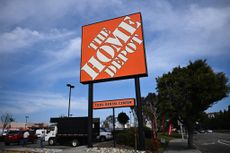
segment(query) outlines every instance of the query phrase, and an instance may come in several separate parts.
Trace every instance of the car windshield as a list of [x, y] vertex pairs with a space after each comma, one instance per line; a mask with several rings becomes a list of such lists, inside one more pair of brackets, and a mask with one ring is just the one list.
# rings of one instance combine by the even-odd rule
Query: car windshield
[[100, 128], [100, 132], [110, 132], [110, 131], [104, 128]]
[[47, 133], [51, 132], [49, 131], [54, 131], [55, 130], [55, 126], [51, 125], [53, 126], [49, 126], [47, 130]]

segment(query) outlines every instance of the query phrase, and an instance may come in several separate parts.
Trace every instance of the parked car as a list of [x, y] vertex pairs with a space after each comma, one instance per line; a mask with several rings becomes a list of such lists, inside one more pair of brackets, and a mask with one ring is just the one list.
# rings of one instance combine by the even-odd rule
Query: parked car
[[[26, 131], [22, 130], [13, 130], [9, 131], [5, 136], [4, 139], [5, 145], [10, 145], [12, 143], [18, 143], [18, 145], [21, 141], [22, 139], [23, 141], [23, 133]], [[36, 143], [37, 139], [37, 136], [36, 136], [34, 131], [29, 131], [29, 135], [30, 134], [28, 138], [28, 142], [35, 143]]]
[[206, 129], [207, 133], [213, 133], [213, 130], [207, 129], [207, 131]]
[[106, 130], [107, 129], [101, 128], [100, 129], [100, 133], [98, 137], [96, 138], [98, 139], [102, 142], [108, 140], [113, 138], [111, 137], [113, 137], [111, 132]]

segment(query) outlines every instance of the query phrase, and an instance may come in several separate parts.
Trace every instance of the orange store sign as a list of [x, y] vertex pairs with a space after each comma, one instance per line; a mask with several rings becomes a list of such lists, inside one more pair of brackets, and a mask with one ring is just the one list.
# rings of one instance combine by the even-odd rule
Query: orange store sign
[[109, 108], [124, 107], [133, 107], [135, 104], [135, 100], [132, 98], [128, 98], [126, 99], [113, 100], [103, 101], [97, 102], [93, 102], [93, 109], [98, 109]]
[[115, 79], [130, 78], [136, 76], [147, 76], [147, 70], [146, 65], [144, 45], [142, 27], [141, 15], [142, 14], [138, 13], [133, 14], [117, 18], [88, 25], [82, 27], [82, 49], [81, 58], [80, 79], [81, 83], [86, 83], [102, 81]]

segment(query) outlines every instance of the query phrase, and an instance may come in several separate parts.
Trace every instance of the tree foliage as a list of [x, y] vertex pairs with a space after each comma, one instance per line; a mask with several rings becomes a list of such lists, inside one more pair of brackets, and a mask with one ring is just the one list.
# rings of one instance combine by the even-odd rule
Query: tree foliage
[[126, 113], [122, 112], [118, 114], [118, 118], [117, 118], [119, 123], [123, 125], [124, 126], [129, 120], [129, 118]]
[[111, 128], [113, 123], [113, 115], [109, 115], [109, 117], [108, 115], [104, 121], [103, 120], [102, 126], [105, 128]]
[[[143, 114], [144, 118], [150, 122], [151, 124], [151, 128], [150, 132], [147, 133], [150, 133], [151, 133], [154, 147], [157, 148], [158, 148], [157, 137], [157, 117], [156, 108], [158, 99], [156, 94], [154, 93], [148, 93], [147, 98], [146, 96], [143, 100], [142, 110], [143, 108]], [[146, 136], [148, 134], [146, 133], [145, 133]]]
[[190, 62], [188, 66], [180, 68], [180, 66], [173, 69], [172, 72], [168, 72], [167, 74], [163, 74], [163, 76], [157, 78], [157, 89], [159, 96], [159, 107], [162, 112], [166, 112], [178, 117], [178, 118], [187, 128], [189, 136], [188, 142], [188, 146], [192, 148], [192, 136], [193, 132], [194, 124], [201, 114], [208, 108], [218, 101], [227, 96], [230, 90], [230, 87], [228, 83], [228, 80], [224, 73], [220, 72], [221, 73], [215, 73], [212, 69], [206, 62], [206, 60], [198, 60], [194, 62]]
[[142, 106], [144, 118], [149, 121], [150, 121], [154, 118], [156, 117], [156, 113], [157, 99], [157, 95], [154, 93], [148, 93], [148, 95], [144, 98], [143, 98], [142, 102], [143, 100]]

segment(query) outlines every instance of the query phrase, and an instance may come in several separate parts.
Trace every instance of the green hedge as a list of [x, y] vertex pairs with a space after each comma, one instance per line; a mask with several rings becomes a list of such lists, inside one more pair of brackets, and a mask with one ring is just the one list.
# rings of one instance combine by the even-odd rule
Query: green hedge
[[130, 146], [135, 147], [135, 128], [129, 128], [131, 129], [127, 129], [120, 131], [116, 131], [116, 143], [119, 144]]
[[[177, 133], [174, 132], [173, 131], [171, 136], [168, 136], [167, 132], [164, 134], [160, 133], [159, 132], [157, 136], [158, 140], [157, 141], [153, 143], [152, 138], [152, 132], [150, 128], [144, 127], [145, 137], [145, 146], [146, 150], [152, 151], [153, 152], [157, 151], [157, 147], [160, 150], [164, 150], [160, 152], [163, 152], [167, 146], [169, 141], [173, 138], [181, 138], [181, 135]], [[116, 131], [116, 143], [119, 144], [128, 146], [135, 147], [135, 130], [137, 134], [138, 133], [138, 129], [132, 128], [128, 129], [125, 129], [121, 131]], [[163, 139], [165, 140], [165, 143], [162, 143], [161, 145], [160, 140]]]
[[[136, 128], [137, 129], [133, 128], [129, 128], [131, 129], [127, 129], [120, 131], [116, 131], [116, 143], [119, 144], [128, 146], [135, 147], [135, 130], [137, 134], [138, 133], [138, 129]], [[146, 150], [154, 151], [158, 150], [155, 148], [157, 148], [158, 142], [156, 142], [156, 145], [153, 145], [152, 138], [151, 140], [152, 136], [152, 132], [150, 128], [144, 127], [145, 138], [145, 142]], [[136, 136], [137, 138], [137, 135]]]

